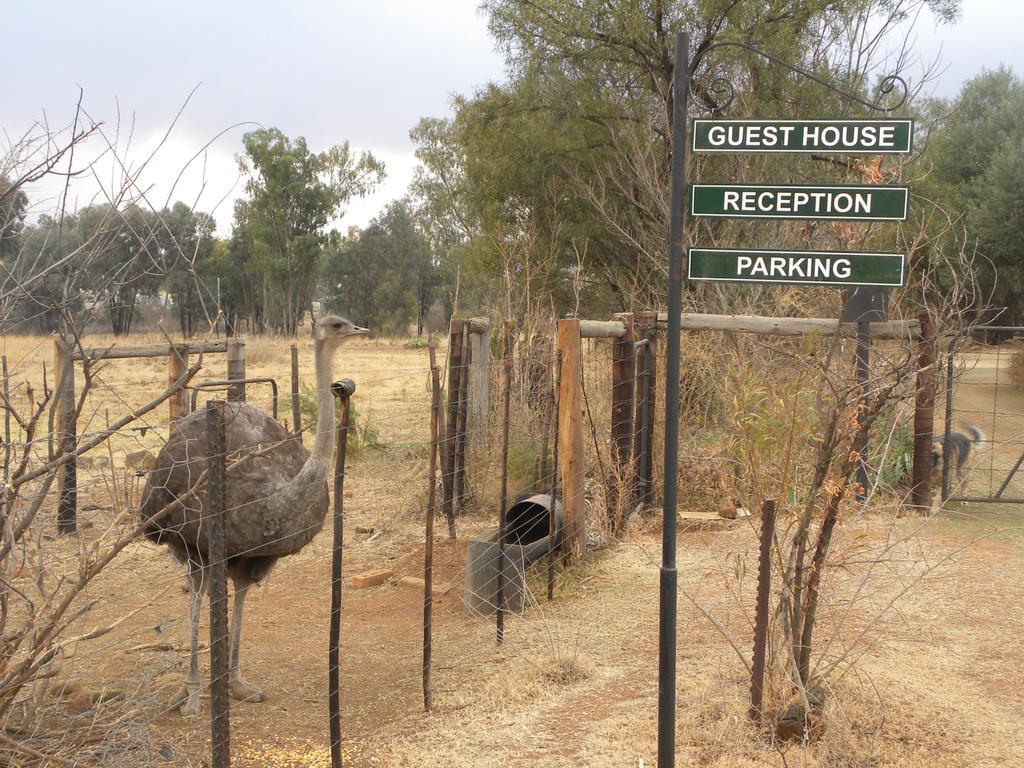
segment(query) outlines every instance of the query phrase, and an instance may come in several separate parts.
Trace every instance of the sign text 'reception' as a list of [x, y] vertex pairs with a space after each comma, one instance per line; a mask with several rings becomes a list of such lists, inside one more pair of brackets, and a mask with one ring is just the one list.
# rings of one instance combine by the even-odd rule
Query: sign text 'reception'
[[908, 192], [906, 187], [865, 186], [825, 186], [817, 187], [797, 185], [697, 184], [691, 186], [690, 215], [706, 217], [886, 221], [901, 221], [907, 218]]

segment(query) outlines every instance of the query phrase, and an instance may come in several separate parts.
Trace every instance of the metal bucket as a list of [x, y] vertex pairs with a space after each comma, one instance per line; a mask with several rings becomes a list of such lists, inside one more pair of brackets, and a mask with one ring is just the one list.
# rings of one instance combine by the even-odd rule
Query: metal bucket
[[[551, 494], [527, 494], [519, 497], [506, 513], [506, 541], [503, 573], [504, 579], [503, 592], [505, 611], [521, 613], [525, 603], [525, 573], [529, 566], [546, 555], [552, 546], [557, 546], [561, 536], [563, 521], [562, 503], [556, 501], [554, 513], [554, 540], [550, 536], [551, 506]], [[463, 608], [468, 613], [482, 616], [495, 614], [497, 608], [498, 542], [499, 531], [495, 530], [488, 535], [472, 539], [468, 541], [463, 598]]]

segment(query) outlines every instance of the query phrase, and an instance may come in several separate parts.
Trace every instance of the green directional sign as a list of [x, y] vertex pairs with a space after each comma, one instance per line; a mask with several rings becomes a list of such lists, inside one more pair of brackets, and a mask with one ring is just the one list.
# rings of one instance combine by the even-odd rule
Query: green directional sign
[[909, 119], [872, 119], [868, 120], [840, 119], [780, 120], [776, 119], [696, 119], [693, 128], [693, 151], [709, 153], [846, 154], [909, 154], [912, 148], [913, 132], [913, 121]]
[[742, 218], [885, 221], [901, 221], [907, 219], [908, 191], [907, 187], [879, 186], [822, 186], [731, 184], [693, 184], [690, 190], [690, 215], [703, 217]]
[[688, 279], [698, 281], [772, 283], [843, 286], [874, 286], [899, 287], [904, 284], [905, 260], [903, 254], [856, 252], [753, 250], [744, 249], [689, 249]]

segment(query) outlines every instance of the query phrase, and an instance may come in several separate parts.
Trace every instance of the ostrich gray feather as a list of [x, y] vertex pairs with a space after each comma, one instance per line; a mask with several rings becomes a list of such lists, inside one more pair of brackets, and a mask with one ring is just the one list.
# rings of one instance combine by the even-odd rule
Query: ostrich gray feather
[[[281, 444], [264, 454], [249, 459], [227, 474], [225, 525], [228, 558], [282, 557], [299, 551], [321, 530], [328, 507], [328, 461], [310, 460], [310, 453], [279, 424], [262, 411], [243, 403], [227, 403], [225, 411], [226, 438], [229, 468], [232, 460], [275, 443]], [[145, 521], [180, 497], [185, 503], [147, 528], [146, 535], [151, 541], [168, 546], [179, 561], [206, 565], [207, 532], [203, 525], [206, 502], [205, 481], [194, 496], [188, 494], [207, 467], [206, 415], [202, 409], [182, 419], [156, 459], [143, 490], [140, 514]]]

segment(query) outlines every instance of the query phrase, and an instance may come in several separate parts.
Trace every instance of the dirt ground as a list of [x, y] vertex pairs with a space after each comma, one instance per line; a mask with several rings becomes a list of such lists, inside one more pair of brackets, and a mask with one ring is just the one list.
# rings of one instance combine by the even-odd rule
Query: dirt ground
[[[495, 646], [493, 621], [468, 616], [460, 609], [466, 538], [493, 528], [492, 514], [459, 518], [459, 540], [450, 543], [438, 525], [435, 549], [435, 580], [453, 586], [434, 608], [433, 713], [423, 713], [420, 673], [422, 594], [414, 588], [389, 584], [362, 590], [351, 589], [350, 575], [372, 568], [390, 567], [396, 575], [418, 575], [422, 568], [427, 426], [426, 351], [383, 342], [360, 342], [344, 349], [337, 373], [357, 380], [356, 413], [380, 447], [356, 450], [346, 476], [342, 672], [343, 745], [350, 766], [655, 766], [659, 529], [653, 516], [558, 578], [556, 600], [535, 599], [523, 615], [509, 618], [504, 646]], [[679, 538], [678, 746], [681, 764], [709, 766], [1023, 766], [1024, 714], [1024, 546], [1023, 507], [955, 505], [930, 519], [863, 517], [849, 510], [839, 564], [827, 574], [836, 595], [820, 619], [825, 663], [836, 663], [826, 710], [828, 727], [814, 746], [774, 745], [746, 719], [747, 672], [725, 634], [749, 654], [757, 547], [756, 526], [745, 522], [718, 531], [683, 531]], [[142, 542], [132, 545], [89, 588], [94, 605], [82, 628], [121, 623], [97, 641], [81, 642], [64, 664], [60, 681], [68, 711], [100, 716], [102, 707], [131, 714], [109, 737], [107, 765], [203, 766], [209, 755], [208, 700], [198, 718], [164, 711], [186, 668], [186, 602], [180, 570], [165, 552]], [[269, 582], [249, 597], [242, 649], [242, 674], [270, 695], [263, 704], [232, 703], [231, 716], [234, 766], [329, 767], [326, 702], [330, 535], [326, 529], [301, 553], [281, 561]], [[147, 434], [121, 434], [114, 443], [114, 471], [96, 468], [83, 493], [86, 527], [79, 538], [49, 541], [60, 562], [74, 562], [80, 548], [99, 536], [114, 513], [108, 508], [112, 480], [129, 450], [158, 447], [167, 419], [161, 408]], [[108, 367], [92, 405], [93, 419], [146, 399], [167, 380], [164, 362], [157, 359]], [[278, 375], [287, 390], [288, 341], [258, 340], [249, 342], [249, 375]], [[28, 377], [50, 353], [45, 339], [30, 343], [8, 339], [6, 353]], [[207, 379], [224, 378], [223, 360], [213, 360]], [[303, 350], [303, 379], [312, 382], [311, 353]], [[269, 396], [255, 392], [249, 400], [269, 410]], [[93, 702], [106, 689], [110, 704]]]

